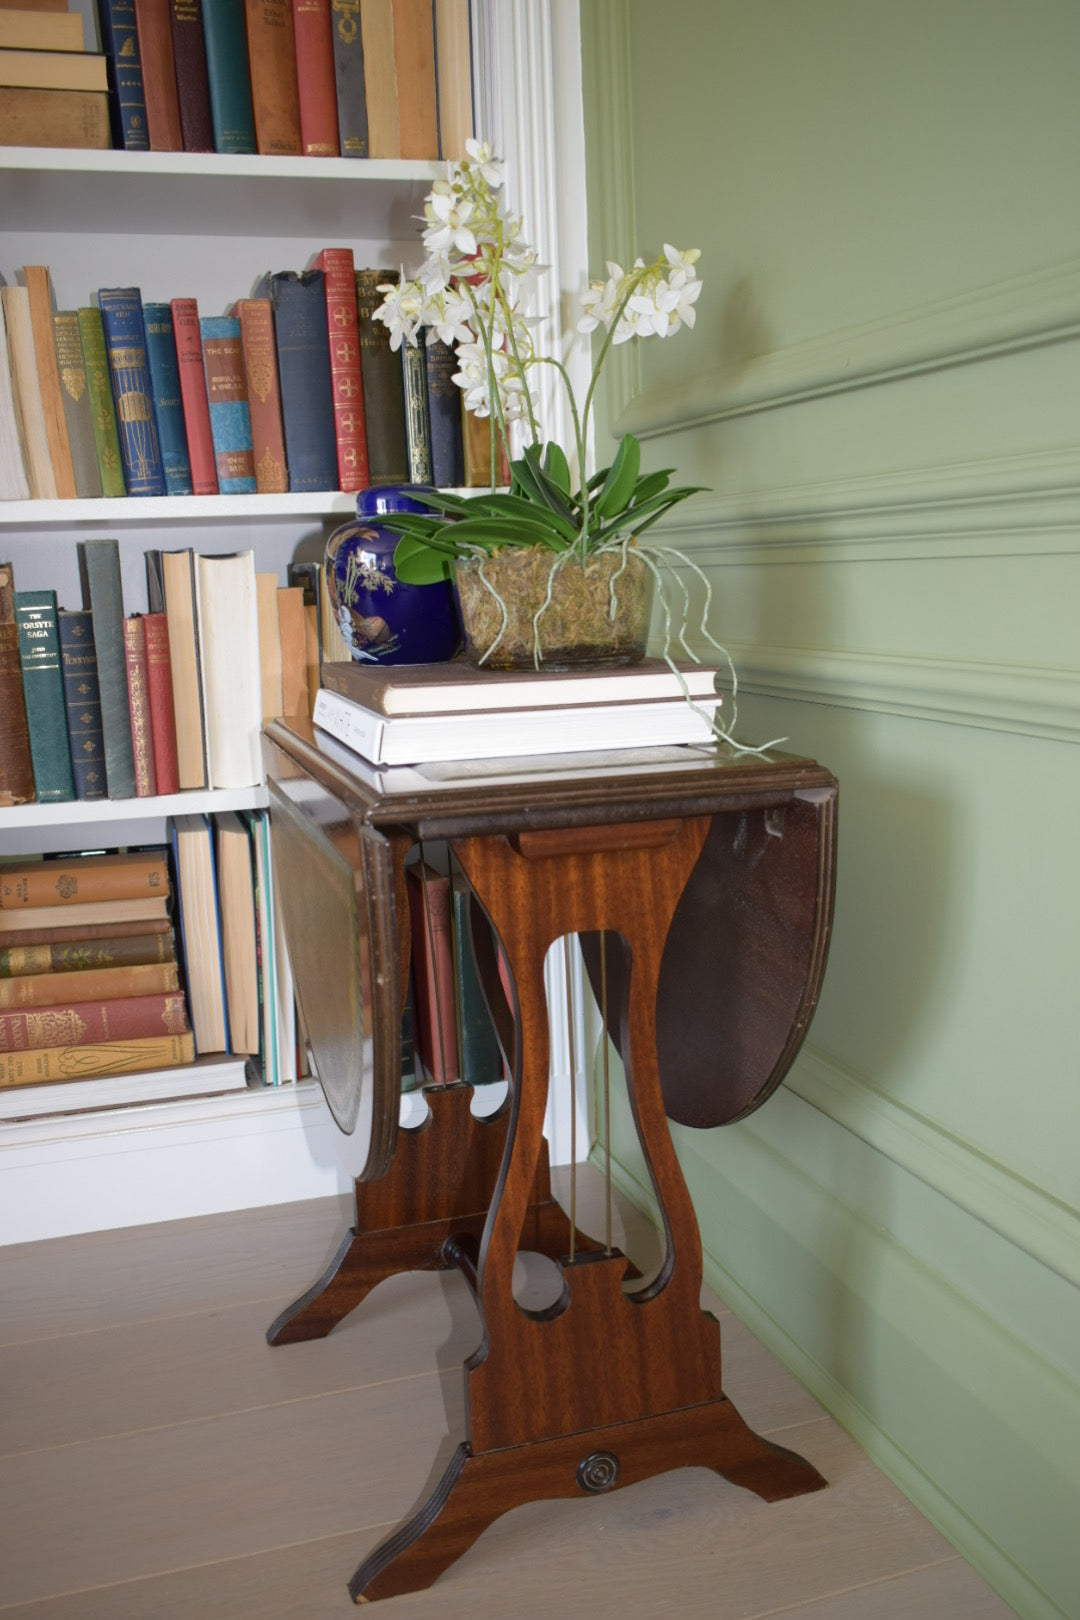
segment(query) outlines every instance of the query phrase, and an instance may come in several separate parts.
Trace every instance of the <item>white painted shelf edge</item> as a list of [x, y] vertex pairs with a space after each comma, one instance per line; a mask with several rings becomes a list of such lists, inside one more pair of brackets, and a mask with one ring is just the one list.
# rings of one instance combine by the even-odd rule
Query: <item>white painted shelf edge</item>
[[21, 500], [0, 502], [0, 526], [46, 525], [50, 526], [134, 524], [143, 527], [165, 523], [230, 519], [263, 521], [280, 518], [354, 514], [357, 496], [345, 492], [328, 491], [275, 495], [224, 495], [102, 498], [90, 500]]
[[364, 184], [379, 182], [395, 185], [429, 181], [445, 174], [445, 164], [437, 161], [295, 157], [273, 157], [259, 154], [143, 153], [114, 150], [94, 150], [0, 146], [0, 171], [55, 172], [113, 175], [188, 176], [203, 179], [217, 177], [251, 180], [303, 179]]
[[193, 790], [173, 795], [126, 799], [104, 799], [43, 804], [33, 803], [0, 809], [0, 837], [4, 832], [24, 829], [102, 823], [119, 824], [186, 814], [262, 808], [269, 802], [265, 784], [234, 789]]

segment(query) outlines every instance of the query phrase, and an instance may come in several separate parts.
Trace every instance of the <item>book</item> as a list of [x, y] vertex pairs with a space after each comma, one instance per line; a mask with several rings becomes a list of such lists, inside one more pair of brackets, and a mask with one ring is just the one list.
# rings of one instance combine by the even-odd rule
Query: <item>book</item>
[[492, 417], [481, 417], [466, 409], [463, 394], [461, 400], [464, 477], [465, 487], [480, 488], [505, 487], [510, 481], [507, 457], [497, 431], [492, 439]]
[[278, 614], [281, 654], [282, 716], [301, 717], [311, 715], [308, 691], [304, 593], [302, 587], [287, 586], [278, 588]]
[[159, 795], [170, 795], [179, 791], [179, 778], [174, 705], [167, 614], [163, 611], [145, 614], [142, 619], [146, 651], [147, 693], [150, 716], [156, 790]]
[[[190, 1097], [211, 1096], [246, 1089], [247, 1081], [243, 1063], [237, 1059], [192, 1061], [186, 1054], [195, 1050], [190, 1035], [169, 1043], [169, 1055], [176, 1060], [168, 1067], [133, 1068], [130, 1072], [107, 1072], [70, 1081], [48, 1079], [49, 1083], [23, 1088], [23, 1083], [0, 1088], [0, 1118], [11, 1120], [158, 1104]], [[126, 1060], [130, 1047], [125, 1042], [121, 1061]], [[80, 1048], [85, 1063], [88, 1048]], [[144, 1050], [146, 1042], [133, 1043]]]
[[124, 649], [135, 773], [136, 797], [154, 797], [157, 791], [149, 701], [144, 625], [140, 615], [131, 615], [123, 621]]
[[276, 930], [274, 924], [272, 865], [269, 837], [269, 819], [266, 810], [241, 812], [240, 819], [250, 836], [254, 877], [257, 971], [260, 1023], [259, 1063], [265, 1085], [277, 1085], [280, 1077], [278, 1042], [279, 1022], [276, 1009]]
[[202, 0], [170, 0], [169, 9], [182, 141], [184, 151], [214, 152], [214, 132], [211, 112], [205, 41], [204, 37]]
[[431, 482], [440, 489], [455, 489], [463, 486], [465, 479], [461, 412], [462, 394], [453, 379], [458, 367], [454, 349], [440, 340], [427, 344], [425, 355], [425, 368], [429, 430], [431, 447]]
[[235, 317], [202, 317], [200, 323], [209, 407], [209, 413], [219, 491], [223, 494], [255, 493], [256, 485], [246, 379], [244, 374], [239, 320]]
[[[360, 7], [332, 6], [332, 45], [337, 117], [337, 133], [341, 156], [349, 158], [367, 158], [369, 152], [365, 65]], [[329, 0], [293, 0], [296, 8], [309, 4], [315, 7], [329, 6]]]
[[34, 801], [35, 786], [22, 680], [18, 628], [15, 616], [15, 590], [12, 564], [0, 562], [0, 808]]
[[209, 784], [215, 788], [232, 788], [260, 784], [264, 780], [261, 751], [261, 686], [254, 558], [253, 550], [227, 555], [199, 555], [196, 560], [200, 655], [207, 744]]
[[323, 664], [323, 685], [383, 716], [433, 715], [470, 710], [480, 711], [670, 699], [683, 697], [683, 682], [693, 700], [715, 698], [718, 667], [680, 661], [676, 674], [661, 657], [649, 657], [628, 668], [585, 671], [519, 672], [492, 671], [459, 658], [450, 662], [389, 667], [352, 661]]
[[108, 794], [110, 798], [134, 798], [136, 793], [134, 755], [128, 697], [123, 625], [124, 615], [118, 541], [114, 539], [90, 539], [77, 542], [84, 609], [92, 613], [100, 699]]
[[324, 277], [320, 269], [301, 272], [278, 272], [264, 278], [256, 294], [269, 291], [273, 309], [284, 432], [290, 491], [297, 492], [334, 489], [339, 487], [333, 390], [330, 361]]
[[283, 700], [282, 657], [278, 597], [279, 588], [276, 573], [257, 572], [255, 577], [260, 661], [261, 712], [264, 724], [284, 713]]
[[[341, 151], [338, 123], [338, 111], [334, 51], [334, 24], [330, 0], [291, 0], [292, 8], [302, 154], [312, 156], [338, 156]], [[352, 26], [358, 36], [359, 27], [354, 13]]]
[[409, 482], [427, 485], [433, 484], [432, 450], [426, 372], [426, 348], [422, 342], [413, 345], [403, 341], [400, 350], [402, 370]]
[[170, 302], [185, 430], [193, 490], [196, 495], [217, 494], [219, 489], [210, 418], [200, 322], [196, 299], [179, 297]]
[[516, 755], [609, 750], [667, 744], [708, 743], [714, 738], [710, 723], [721, 702], [717, 696], [697, 700], [692, 708], [683, 698], [556, 706], [385, 717], [322, 687], [318, 693], [311, 716], [317, 724], [376, 766], [448, 760], [510, 758]]
[[[0, 934], [8, 936], [4, 943], [14, 943], [14, 935], [22, 936], [28, 931], [52, 930], [61, 926], [70, 931], [71, 937], [79, 939], [87, 928], [100, 924], [112, 926], [127, 925], [136, 922], [160, 922], [169, 920], [169, 896], [164, 894], [156, 897], [91, 901], [81, 902], [76, 920], [65, 916], [58, 921], [56, 908], [49, 906], [27, 906], [15, 911], [0, 910]], [[21, 937], [18, 943], [30, 943]]]
[[27, 50], [50, 50], [75, 52], [83, 50], [83, 32], [82, 19], [78, 12], [58, 10], [47, 13], [20, 9], [0, 9], [0, 48]]
[[173, 843], [182, 952], [195, 1043], [199, 1053], [229, 1051], [227, 1008], [213, 843], [209, 819], [200, 813], [175, 816], [170, 823]]
[[368, 486], [368, 466], [365, 412], [359, 343], [354, 256], [351, 248], [325, 248], [316, 256], [315, 265], [324, 275], [339, 488], [347, 492], [356, 492]]
[[0, 86], [0, 146], [38, 146], [56, 148], [109, 149], [112, 138], [108, 95], [96, 92]]
[[257, 152], [248, 55], [245, 0], [213, 0], [213, 4], [202, 7], [204, 37], [215, 150], [219, 153], [237, 154]]
[[173, 552], [146, 552], [148, 595], [152, 612], [164, 611], [167, 625], [177, 757], [177, 775], [180, 791], [208, 787], [194, 554], [189, 548]]
[[38, 376], [28, 289], [24, 286], [4, 286], [0, 291], [5, 323], [17, 428], [31, 499], [56, 499], [57, 489], [49, 446], [41, 388]]
[[260, 1042], [256, 928], [251, 842], [249, 832], [234, 812], [218, 812], [213, 818], [224, 968], [231, 1051], [258, 1055]]
[[193, 494], [193, 486], [171, 306], [167, 303], [147, 302], [143, 307], [150, 384], [166, 494], [171, 495]]
[[436, 1083], [447, 1083], [458, 1078], [457, 1042], [450, 890], [449, 878], [421, 860], [407, 868], [406, 876], [415, 996], [415, 1051], [429, 1078]]
[[25, 705], [37, 801], [41, 803], [67, 802], [75, 799], [60, 660], [55, 591], [16, 591], [14, 600]]
[[173, 43], [170, 0], [134, 0], [138, 46], [142, 75], [148, 134], [151, 151], [180, 151], [184, 149]]
[[126, 490], [129, 496], [164, 496], [166, 488], [154, 413], [141, 295], [138, 288], [99, 289], [98, 298], [115, 407]]
[[92, 400], [89, 389], [78, 314], [75, 310], [53, 312], [54, 341], [62, 404], [65, 417], [71, 462], [78, 498], [89, 499], [101, 497], [102, 489], [95, 437]]
[[107, 57], [96, 53], [24, 50], [0, 49], [0, 86], [106, 93], [108, 88]]
[[249, 65], [257, 147], [261, 154], [283, 156], [302, 154], [302, 147], [292, 0], [246, 0], [246, 15]]
[[23, 269], [29, 304], [34, 351], [50, 456], [58, 499], [74, 499], [77, 495], [57, 360], [53, 322], [53, 302], [49, 271], [45, 266], [27, 265]]
[[452, 936], [459, 1076], [472, 1085], [488, 1084], [504, 1079], [504, 1064], [495, 1029], [477, 971], [471, 945], [468, 916], [470, 901], [470, 890], [464, 877], [456, 872], [450, 880], [452, 911]]
[[405, 160], [431, 160], [439, 156], [434, 25], [432, 0], [393, 0], [393, 32], [398, 101], [399, 156]]
[[144, 1070], [191, 1063], [195, 1055], [195, 1044], [189, 1032], [181, 1035], [168, 1035], [29, 1050], [0, 1056], [0, 1088], [17, 1087], [46, 1083], [55, 1080], [77, 1080], [92, 1076], [132, 1073]]
[[29, 907], [52, 906], [60, 913], [73, 912], [72, 920], [77, 920], [77, 908], [90, 901], [159, 897], [169, 892], [170, 881], [166, 852], [163, 847], [144, 851], [52, 857], [0, 866], [0, 909], [19, 912]]
[[150, 149], [134, 4], [134, 0], [97, 0], [102, 46], [107, 58], [110, 111], [114, 145], [122, 149], [146, 151]]
[[8, 1009], [52, 1006], [147, 995], [162, 995], [180, 990], [178, 964], [174, 961], [128, 966], [84, 969], [66, 973], [48, 972], [0, 978], [0, 1008]]
[[0, 500], [25, 500], [31, 496], [23, 454], [21, 434], [14, 393], [8, 347], [6, 319], [0, 302]]
[[102, 495], [108, 497], [122, 497], [126, 493], [116, 414], [100, 309], [91, 306], [79, 308], [77, 312], [90, 404], [91, 420]]
[[363, 0], [360, 12], [368, 138], [368, 157], [397, 159], [401, 156], [399, 125], [397, 72], [394, 43], [394, 0]]
[[438, 118], [439, 158], [448, 161], [463, 161], [466, 157], [466, 141], [474, 135], [474, 116], [470, 0], [434, 0]]
[[365, 268], [355, 271], [363, 396], [365, 400], [369, 480], [372, 485], [406, 483], [410, 480], [405, 418], [404, 385], [401, 359], [391, 350], [389, 330], [384, 324], [373, 320], [374, 311], [383, 300], [378, 286], [397, 282], [397, 273], [391, 270]]
[[0, 1011], [0, 1055], [38, 1048], [69, 1046], [183, 1033], [190, 1027], [183, 993], [178, 991], [168, 994], [73, 1002], [37, 1008]]
[[285, 493], [289, 487], [286, 459], [272, 307], [269, 298], [248, 298], [237, 301], [233, 311], [240, 323], [242, 357], [247, 386], [256, 488], [258, 493]]
[[80, 800], [97, 800], [107, 798], [107, 782], [96, 652], [91, 612], [80, 610], [59, 610], [57, 618], [69, 744], [76, 797]]
[[[156, 924], [154, 932], [115, 933], [111, 924], [96, 931], [88, 925], [21, 931], [17, 944], [9, 934], [0, 950], [0, 979], [45, 974], [68, 975], [73, 972], [148, 964], [161, 964], [175, 961], [175, 938], [168, 920]], [[26, 933], [65, 937], [24, 939]]]

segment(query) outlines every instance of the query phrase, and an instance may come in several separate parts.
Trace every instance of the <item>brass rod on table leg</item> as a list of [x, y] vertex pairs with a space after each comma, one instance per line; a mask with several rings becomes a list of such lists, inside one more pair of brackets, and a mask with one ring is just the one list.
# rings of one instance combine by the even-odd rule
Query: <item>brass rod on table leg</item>
[[570, 1220], [570, 1262], [574, 1262], [576, 1245], [576, 1078], [574, 1030], [574, 1012], [570, 934], [563, 934], [563, 947], [567, 1000], [568, 1038], [570, 1069], [570, 1091], [571, 1113], [570, 1123], [571, 1145], [571, 1197]]

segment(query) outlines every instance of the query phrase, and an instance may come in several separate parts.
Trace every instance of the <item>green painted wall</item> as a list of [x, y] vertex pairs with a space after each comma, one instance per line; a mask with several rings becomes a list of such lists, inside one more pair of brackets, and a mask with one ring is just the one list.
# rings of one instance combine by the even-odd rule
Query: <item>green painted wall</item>
[[[709, 1278], [1024, 1616], [1080, 1616], [1080, 1061], [1075, 1007], [1080, 976], [1080, 564], [1080, 96], [1080, 7], [1072, 0], [907, 0], [669, 0], [581, 0], [592, 264], [651, 252], [664, 240], [703, 248], [697, 330], [620, 355], [606, 399], [600, 456], [614, 427], [641, 432], [647, 460], [711, 487], [667, 533], [706, 570], [715, 591], [714, 625], [740, 668], [739, 734], [749, 742], [779, 736], [831, 766], [842, 784], [836, 928], [820, 1009], [790, 1081], [757, 1116], [724, 1132], [675, 1134], [701, 1222]], [[624, 1107], [612, 1128], [619, 1180], [647, 1203], [645, 1175]]]

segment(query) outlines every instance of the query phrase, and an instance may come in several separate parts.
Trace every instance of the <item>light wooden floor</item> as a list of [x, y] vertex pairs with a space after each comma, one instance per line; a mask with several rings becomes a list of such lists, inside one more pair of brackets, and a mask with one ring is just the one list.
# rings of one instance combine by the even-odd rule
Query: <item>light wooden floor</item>
[[[348, 1208], [332, 1200], [0, 1249], [0, 1611], [7, 1620], [247, 1620], [315, 1620], [354, 1613], [345, 1582], [365, 1554], [424, 1496], [463, 1430], [463, 1359], [478, 1339], [476, 1309], [457, 1274], [401, 1276], [384, 1284], [326, 1340], [270, 1350], [262, 1338], [269, 1321], [320, 1273], [348, 1222]], [[831, 1482], [825, 1492], [771, 1505], [703, 1470], [680, 1470], [603, 1497], [526, 1505], [497, 1522], [431, 1590], [384, 1602], [387, 1616], [480, 1620], [526, 1617], [698, 1615], [717, 1620], [783, 1615], [796, 1620], [1002, 1620], [1011, 1611], [729, 1312], [710, 1299], [722, 1321], [726, 1390], [752, 1427], [808, 1457]], [[656, 1240], [630, 1212], [620, 1242], [645, 1267]]]

